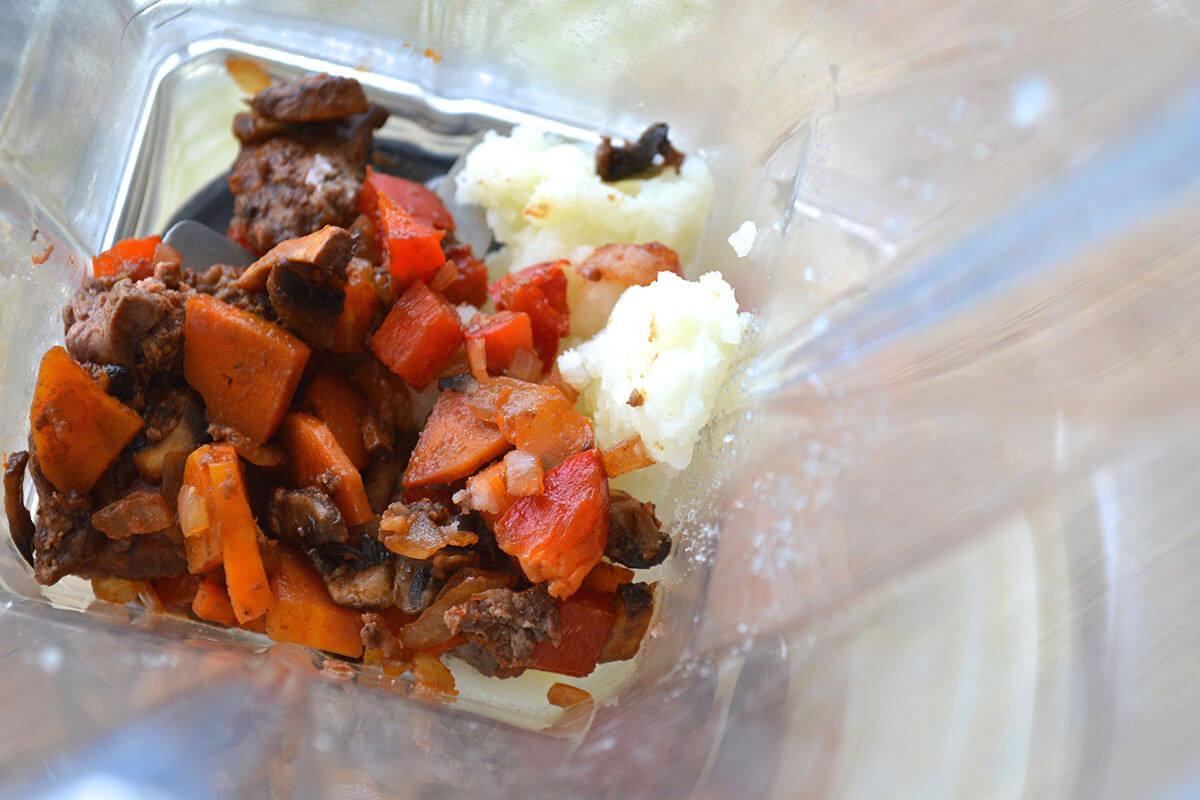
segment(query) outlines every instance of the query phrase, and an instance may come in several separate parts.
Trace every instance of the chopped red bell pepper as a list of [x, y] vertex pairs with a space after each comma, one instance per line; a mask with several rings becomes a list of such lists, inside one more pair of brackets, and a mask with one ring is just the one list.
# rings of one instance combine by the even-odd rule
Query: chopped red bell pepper
[[167, 607], [186, 605], [190, 606], [197, 592], [202, 581], [200, 576], [187, 573], [179, 575], [151, 580], [151, 585], [160, 602]]
[[426, 387], [438, 368], [455, 353], [463, 340], [463, 328], [456, 310], [421, 282], [416, 280], [396, 302], [371, 340], [371, 349], [385, 365], [419, 391]]
[[151, 276], [153, 272], [155, 250], [162, 241], [161, 236], [125, 239], [117, 243], [111, 248], [93, 258], [93, 273], [95, 277], [115, 277], [119, 275], [127, 275], [135, 280], [143, 279]]
[[590, 674], [595, 668], [600, 654], [611, 633], [615, 616], [612, 610], [612, 595], [584, 589], [567, 599], [559, 601], [559, 611], [562, 629], [562, 637], [559, 645], [555, 646], [549, 642], [540, 642], [536, 645], [533, 658], [534, 668], [574, 677], [583, 677]]
[[481, 319], [469, 326], [465, 334], [466, 340], [483, 339], [485, 346], [488, 372], [497, 376], [512, 363], [514, 356], [519, 349], [533, 349], [533, 334], [529, 315], [523, 312], [501, 311], [490, 317]]
[[427, 280], [445, 263], [446, 257], [440, 244], [446, 231], [437, 229], [426, 221], [404, 209], [387, 194], [364, 187], [363, 197], [374, 195], [377, 208], [375, 215], [380, 244], [384, 254], [384, 260], [391, 276], [393, 292], [399, 294], [415, 280]]
[[488, 300], [488, 277], [486, 265], [474, 256], [471, 246], [465, 243], [457, 243], [446, 248], [447, 263], [453, 262], [456, 269], [456, 277], [440, 291], [444, 297], [453, 304], [467, 303], [479, 308]]
[[566, 277], [562, 267], [570, 262], [560, 260], [538, 264], [512, 273], [489, 286], [489, 293], [497, 309], [527, 313], [531, 321], [534, 346], [544, 364], [551, 364], [558, 350], [559, 339], [570, 332]]
[[398, 206], [417, 218], [440, 230], [455, 230], [454, 219], [436, 193], [419, 183], [402, 178], [377, 172], [368, 166], [359, 202], [359, 212], [379, 225], [378, 194], [385, 194]]
[[611, 510], [608, 484], [597, 450], [593, 449], [572, 456], [544, 474], [544, 493], [519, 498], [495, 525], [496, 542], [501, 550], [517, 558], [524, 573], [533, 582], [547, 581], [550, 595], [561, 598], [570, 596], [577, 591], [587, 574], [600, 562], [607, 540]]

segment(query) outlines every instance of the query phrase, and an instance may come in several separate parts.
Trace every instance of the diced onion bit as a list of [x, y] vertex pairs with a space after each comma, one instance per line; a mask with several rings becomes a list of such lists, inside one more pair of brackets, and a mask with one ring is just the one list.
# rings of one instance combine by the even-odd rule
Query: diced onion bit
[[483, 339], [472, 338], [466, 341], [466, 349], [472, 375], [476, 380], [481, 382], [486, 381], [488, 377], [486, 355], [486, 345]]
[[547, 693], [547, 699], [552, 705], [562, 708], [570, 708], [593, 700], [592, 695], [584, 689], [557, 681], [549, 689]]
[[458, 695], [453, 676], [449, 669], [438, 658], [427, 653], [418, 652], [414, 655], [412, 671], [414, 680], [413, 689], [414, 696], [423, 697], [435, 700], [451, 700]]
[[143, 581], [135, 581], [112, 577], [93, 578], [91, 582], [93, 592], [97, 599], [115, 604], [122, 605], [138, 600], [140, 595], [145, 592], [152, 593], [149, 584]]
[[428, 514], [417, 508], [410, 508], [402, 503], [398, 502], [390, 505], [380, 519], [381, 540], [388, 549], [400, 555], [420, 560], [428, 558], [445, 546], [469, 546], [478, 542], [478, 536], [473, 532], [458, 529], [457, 522], [439, 526], [431, 520]]
[[269, 75], [257, 64], [245, 58], [231, 56], [226, 59], [225, 65], [228, 73], [243, 91], [249, 94], [255, 94], [270, 85], [271, 81]]
[[527, 496], [541, 493], [544, 489], [543, 472], [540, 459], [531, 453], [521, 450], [512, 450], [504, 458], [507, 492], [515, 496]]
[[505, 374], [515, 379], [531, 382], [536, 382], [542, 374], [544, 366], [542, 361], [533, 350], [523, 348], [516, 351], [511, 362]]
[[601, 452], [601, 459], [606, 473], [609, 478], [614, 478], [627, 473], [653, 465], [655, 462], [647, 450], [640, 436], [633, 436], [608, 449]]

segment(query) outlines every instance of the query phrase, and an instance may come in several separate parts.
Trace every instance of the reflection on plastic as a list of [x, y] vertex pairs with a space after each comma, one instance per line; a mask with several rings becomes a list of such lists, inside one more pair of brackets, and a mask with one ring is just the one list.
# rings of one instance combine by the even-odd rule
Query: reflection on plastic
[[[96, 606], [76, 584], [41, 593], [7, 542], [0, 544], [1, 771], [12, 792], [65, 792], [105, 786], [179, 796], [404, 797], [616, 797], [1147, 796], [1189, 788], [1199, 740], [1200, 572], [1200, 432], [1194, 402], [1200, 388], [1200, 202], [1184, 190], [1195, 177], [1196, 10], [1189, 2], [1061, 4], [770, 0], [759, 4], [403, 3], [380, 15], [374, 3], [75, 4], [10, 2], [0, 40], [0, 98], [13, 86], [0, 131], [0, 447], [21, 448], [36, 357], [62, 334], [57, 311], [86, 254], [117, 233], [149, 233], [228, 162], [227, 112], [240, 102], [218, 73], [228, 46], [288, 69], [361, 67], [371, 90], [405, 97], [437, 146], [468, 138], [484, 102], [591, 129], [626, 133], [666, 118], [686, 148], [705, 151], [722, 191], [700, 261], [727, 274], [743, 302], [761, 311], [763, 360], [743, 383], [753, 396], [716, 425], [664, 508], [675, 509], [680, 547], [638, 681], [575, 736], [548, 735], [449, 708], [428, 707], [366, 684], [326, 682], [303, 653]], [[178, 778], [213, 760], [223, 763], [184, 788], [156, 782], [158, 765], [183, 756]], [[122, 169], [153, 125], [166, 140], [137, 174]], [[1121, 155], [1159, 153], [1158, 173]], [[48, 242], [56, 246], [45, 265], [29, 262]], [[64, 123], [63, 108], [98, 131]], [[1182, 117], [1163, 116], [1182, 97]]]

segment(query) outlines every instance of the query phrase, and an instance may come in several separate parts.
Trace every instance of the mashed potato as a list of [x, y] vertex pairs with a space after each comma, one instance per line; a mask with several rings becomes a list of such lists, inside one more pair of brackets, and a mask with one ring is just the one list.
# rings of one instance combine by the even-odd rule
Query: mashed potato
[[702, 275], [698, 281], [688, 281], [664, 271], [651, 286], [627, 288], [614, 308], [606, 327], [592, 339], [562, 354], [557, 363], [566, 381], [580, 391], [579, 408], [593, 418], [597, 443], [606, 448], [637, 433], [655, 459], [678, 470], [687, 467], [698, 435], [712, 414], [714, 401], [750, 319], [749, 313], [739, 313], [733, 290], [716, 271]]
[[689, 156], [678, 173], [669, 167], [653, 178], [604, 183], [596, 174], [593, 149], [559, 141], [535, 127], [519, 126], [508, 137], [491, 132], [469, 153], [463, 169], [456, 176], [456, 201], [484, 206], [488, 225], [504, 248], [487, 259], [494, 275], [560, 257], [581, 261], [595, 247], [612, 242], [631, 243], [660, 242], [676, 250], [685, 266], [694, 255], [697, 240], [711, 209], [714, 184], [703, 160]]

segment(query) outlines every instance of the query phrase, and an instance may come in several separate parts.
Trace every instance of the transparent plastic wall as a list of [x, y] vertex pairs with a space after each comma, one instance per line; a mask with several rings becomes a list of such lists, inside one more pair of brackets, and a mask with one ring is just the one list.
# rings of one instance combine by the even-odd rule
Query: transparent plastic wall
[[129, 797], [148, 786], [176, 797], [1100, 797], [1193, 796], [1200, 779], [1200, 623], [1198, 477], [1200, 122], [1200, 10], [1195, 3], [896, 2], [628, 3], [62, 3], [1, 3], [0, 136], [0, 449], [21, 448], [32, 379], [39, 354], [62, 334], [57, 311], [90, 253], [120, 236], [157, 230], [179, 202], [215, 176], [204, 165], [232, 155], [231, 141], [210, 139], [229, 99], [187, 93], [234, 51], [297, 68], [357, 69], [368, 88], [406, 98], [433, 146], [451, 147], [480, 120], [536, 116], [572, 129], [630, 132], [661, 118], [713, 166], [719, 197], [698, 261], [725, 273], [762, 326], [670, 508], [679, 549], [639, 674], [590, 719], [559, 718], [544, 731], [318, 676], [306, 654], [90, 601], [80, 589], [39, 590], [8, 543], [0, 550], [0, 772], [15, 798], [86, 784]]

